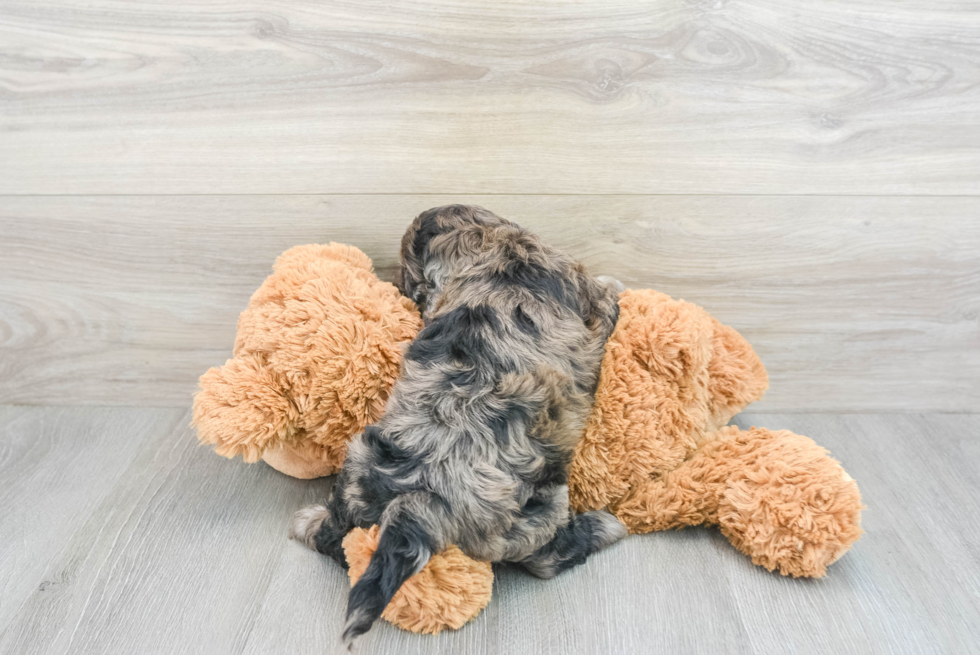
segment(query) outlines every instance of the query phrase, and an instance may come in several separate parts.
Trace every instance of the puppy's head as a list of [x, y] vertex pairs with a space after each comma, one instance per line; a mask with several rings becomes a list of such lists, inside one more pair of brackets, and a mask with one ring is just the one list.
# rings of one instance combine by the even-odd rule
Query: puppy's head
[[427, 210], [417, 216], [402, 238], [400, 254], [400, 271], [395, 283], [402, 293], [413, 300], [423, 312], [428, 297], [439, 284], [439, 277], [447, 274], [470, 250], [479, 248], [482, 243], [486, 228], [513, 224], [478, 206], [448, 205]]

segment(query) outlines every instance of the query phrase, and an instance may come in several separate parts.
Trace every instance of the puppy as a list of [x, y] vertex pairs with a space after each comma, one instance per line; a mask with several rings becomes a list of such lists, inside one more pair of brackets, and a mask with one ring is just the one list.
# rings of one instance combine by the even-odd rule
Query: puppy
[[612, 284], [599, 281], [568, 256], [542, 244], [536, 236], [480, 207], [454, 205], [428, 210], [417, 217], [402, 239], [399, 287], [422, 311], [424, 326], [408, 349], [383, 418], [351, 441], [346, 460], [326, 506], [307, 508], [296, 513], [291, 535], [347, 567], [340, 541], [353, 527], [380, 524], [380, 542], [367, 569], [350, 593], [343, 637], [346, 644], [370, 629], [400, 586], [423, 567], [432, 555], [453, 543], [474, 560], [517, 562], [536, 576], [548, 578], [583, 562], [587, 556], [627, 535], [625, 527], [608, 512], [570, 513], [566, 481], [569, 463], [594, 399], [604, 346], [618, 318], [617, 292]]

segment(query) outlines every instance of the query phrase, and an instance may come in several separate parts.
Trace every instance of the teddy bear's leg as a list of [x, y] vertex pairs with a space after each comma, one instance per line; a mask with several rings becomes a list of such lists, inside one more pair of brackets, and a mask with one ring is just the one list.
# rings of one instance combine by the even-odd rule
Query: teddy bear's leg
[[571, 516], [567, 524], [559, 528], [549, 542], [518, 562], [528, 571], [539, 578], [551, 578], [566, 570], [585, 562], [587, 557], [620, 540], [629, 534], [626, 527], [613, 515], [605, 511], [599, 510]]
[[613, 508], [615, 515], [626, 524], [632, 533], [643, 533], [696, 525], [718, 523], [720, 506], [734, 479], [754, 475], [764, 467], [759, 464], [760, 457], [772, 448], [767, 449], [772, 433], [760, 435], [750, 431], [741, 431], [734, 425], [706, 434], [701, 447], [690, 457], [671, 471], [635, 486], [627, 496]]
[[720, 447], [722, 441], [712, 440], [672, 471], [634, 486], [630, 493], [612, 508], [616, 516], [625, 523], [631, 533], [643, 533], [717, 522], [719, 501], [725, 489], [731, 471]]
[[729, 458], [733, 460], [732, 473], [719, 503], [718, 521], [722, 531], [737, 549], [752, 558], [753, 563], [795, 577], [822, 577], [827, 567], [843, 555], [862, 534], [860, 523], [862, 503], [858, 485], [825, 450], [808, 438], [788, 431], [772, 431], [754, 427], [749, 430], [736, 432]]
[[216, 453], [226, 457], [242, 456], [246, 462], [257, 462], [268, 447], [289, 438], [299, 412], [287, 396], [283, 379], [268, 367], [260, 357], [249, 355], [228, 360], [223, 366], [209, 369], [200, 379], [201, 390], [195, 395], [193, 407], [193, 422], [198, 430], [198, 437], [201, 442], [214, 445]]
[[785, 431], [774, 432], [757, 427], [744, 431], [728, 426], [708, 436], [709, 440], [689, 459], [670, 473], [640, 485], [614, 509], [617, 516], [635, 533], [701, 524], [717, 524], [737, 549], [752, 558], [752, 562], [785, 575], [818, 577], [860, 537], [861, 498], [856, 484], [827, 452], [808, 438]]

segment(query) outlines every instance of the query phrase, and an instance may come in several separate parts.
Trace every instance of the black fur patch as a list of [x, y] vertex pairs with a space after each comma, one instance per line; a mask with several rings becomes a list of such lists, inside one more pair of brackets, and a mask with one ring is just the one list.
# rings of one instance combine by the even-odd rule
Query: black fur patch
[[545, 500], [535, 496], [531, 496], [533, 497], [527, 501], [521, 509], [521, 515], [525, 517], [533, 517], [541, 513], [550, 508], [550, 499]]
[[554, 538], [547, 544], [534, 553], [523, 562], [531, 572], [542, 577], [551, 577], [585, 562], [588, 556], [603, 548], [603, 527], [599, 522], [595, 513], [573, 515], [567, 525], [558, 529]]
[[370, 425], [365, 428], [363, 435], [363, 440], [374, 452], [376, 459], [375, 461], [382, 465], [387, 465], [403, 463], [412, 461], [411, 454], [400, 448], [389, 439], [384, 436], [379, 428], [375, 425]]
[[524, 311], [520, 305], [516, 305], [512, 313], [513, 322], [519, 330], [531, 337], [536, 338], [540, 336], [540, 330], [531, 318]]
[[406, 356], [410, 360], [422, 363], [436, 361], [452, 361], [464, 366], [473, 366], [495, 362], [494, 350], [488, 342], [488, 331], [494, 332], [500, 330], [501, 324], [496, 312], [493, 308], [483, 305], [476, 306], [463, 306], [435, 319], [419, 333], [411, 345]]
[[564, 452], [558, 447], [552, 444], [540, 443], [537, 448], [544, 458], [546, 463], [535, 481], [538, 486], [546, 486], [563, 485], [567, 483], [568, 469], [571, 463], [572, 452]]
[[411, 475], [414, 468], [418, 466], [418, 461], [383, 435], [379, 428], [372, 425], [365, 429], [362, 439], [371, 448], [374, 465], [362, 473], [358, 478], [361, 501], [367, 504], [368, 508], [358, 527], [367, 528], [381, 520], [381, 510], [405, 491], [403, 480]]
[[345, 474], [343, 470], [337, 481], [334, 485], [330, 502], [327, 503], [328, 513], [314, 537], [314, 546], [318, 552], [329, 556], [340, 564], [345, 569], [349, 568], [342, 547], [342, 539], [353, 526], [347, 513], [344, 498], [346, 487]]
[[510, 445], [509, 428], [515, 430], [526, 430], [538, 410], [529, 404], [515, 400], [510, 402], [501, 410], [488, 417], [488, 425], [498, 442], [504, 445]]
[[537, 298], [544, 301], [553, 300], [565, 307], [571, 308], [576, 312], [580, 311], [579, 303], [569, 281], [557, 273], [518, 259], [511, 259], [497, 276], [506, 284], [521, 287], [531, 292]]
[[424, 260], [429, 243], [434, 238], [451, 230], [452, 226], [440, 226], [438, 221], [439, 209], [432, 209], [420, 214], [420, 224], [416, 231], [412, 245], [412, 251], [419, 260]]

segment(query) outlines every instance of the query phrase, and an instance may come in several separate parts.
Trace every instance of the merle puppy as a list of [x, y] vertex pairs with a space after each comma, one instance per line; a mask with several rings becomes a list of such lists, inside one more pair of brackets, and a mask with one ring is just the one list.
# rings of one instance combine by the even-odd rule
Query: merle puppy
[[482, 208], [456, 205], [427, 210], [415, 219], [402, 240], [400, 288], [420, 306], [425, 326], [409, 347], [383, 418], [352, 440], [342, 471], [326, 506], [310, 507], [297, 512], [290, 535], [347, 567], [340, 542], [353, 527], [380, 524], [380, 542], [366, 571], [350, 592], [344, 636], [346, 644], [370, 629], [400, 586], [440, 550], [453, 543], [475, 560], [516, 562], [538, 577], [552, 577], [626, 535], [626, 528], [607, 512], [570, 513], [566, 480], [570, 459], [592, 405], [604, 346], [619, 315], [614, 285], [589, 276], [583, 266], [561, 252], [543, 245], [536, 236]]

